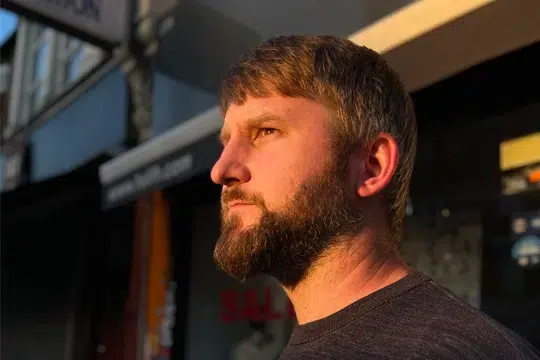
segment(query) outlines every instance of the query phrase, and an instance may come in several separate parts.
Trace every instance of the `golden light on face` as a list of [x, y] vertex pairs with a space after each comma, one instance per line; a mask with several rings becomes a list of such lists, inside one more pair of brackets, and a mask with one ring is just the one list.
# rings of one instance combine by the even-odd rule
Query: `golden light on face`
[[223, 153], [212, 171], [212, 179], [223, 186], [222, 195], [222, 231], [213, 254], [218, 266], [233, 277], [243, 280], [262, 272], [277, 277], [282, 283], [293, 286], [301, 279], [318, 255], [340, 237], [357, 232], [362, 225], [362, 217], [353, 204], [354, 194], [347, 192], [347, 167], [342, 160], [347, 157], [334, 148], [328, 125], [328, 112], [325, 107], [313, 101], [299, 98], [272, 97], [259, 99], [248, 99], [243, 105], [231, 105], [226, 115], [221, 138], [224, 146]]
[[221, 201], [221, 217], [222, 224], [229, 223], [235, 225], [231, 227], [231, 231], [236, 234], [242, 231], [253, 227], [259, 224], [264, 213], [268, 211], [261, 195], [247, 195], [244, 191], [234, 187], [222, 192]]
[[338, 171], [337, 167], [330, 167], [322, 173], [314, 175], [299, 188], [297, 192], [284, 208], [278, 211], [270, 211], [265, 207], [261, 197], [244, 194], [237, 188], [228, 193], [223, 193], [226, 199], [234, 194], [243, 199], [251, 199], [261, 211], [260, 219], [246, 227], [242, 222], [242, 214], [236, 213], [225, 207], [222, 214], [222, 231], [214, 252], [214, 257], [219, 267], [230, 275], [242, 281], [262, 273], [274, 276], [287, 286], [293, 287], [301, 280], [317, 257], [326, 249], [334, 244], [341, 238], [357, 233], [363, 224], [363, 218], [354, 205], [351, 196], [345, 192], [344, 176]]

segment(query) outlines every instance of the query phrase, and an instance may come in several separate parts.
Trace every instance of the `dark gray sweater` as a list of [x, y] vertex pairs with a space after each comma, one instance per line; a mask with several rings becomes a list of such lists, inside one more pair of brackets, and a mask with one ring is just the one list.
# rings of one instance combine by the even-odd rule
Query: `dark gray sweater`
[[279, 360], [360, 359], [494, 359], [540, 359], [540, 353], [522, 338], [457, 297], [446, 289], [437, 285], [426, 276], [418, 272], [414, 272], [405, 278], [358, 301], [324, 319], [296, 327]]

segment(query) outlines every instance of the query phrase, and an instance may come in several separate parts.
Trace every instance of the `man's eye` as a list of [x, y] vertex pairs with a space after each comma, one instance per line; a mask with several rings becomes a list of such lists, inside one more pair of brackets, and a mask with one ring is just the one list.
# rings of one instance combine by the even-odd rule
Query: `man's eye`
[[261, 135], [265, 136], [274, 134], [277, 130], [275, 129], [269, 128], [265, 128], [261, 130]]
[[259, 132], [258, 130], [256, 138], [263, 137], [275, 134], [277, 131], [276, 129], [270, 128], [261, 128], [263, 129], [259, 129]]

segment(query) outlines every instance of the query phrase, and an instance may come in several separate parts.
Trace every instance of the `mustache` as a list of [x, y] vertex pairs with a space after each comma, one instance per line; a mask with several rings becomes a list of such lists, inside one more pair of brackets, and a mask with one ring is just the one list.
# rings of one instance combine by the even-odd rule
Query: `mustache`
[[233, 201], [242, 201], [263, 207], [265, 206], [263, 198], [260, 194], [249, 193], [239, 188], [235, 187], [226, 190], [222, 192], [221, 197], [221, 201], [222, 207], [226, 207], [229, 202]]

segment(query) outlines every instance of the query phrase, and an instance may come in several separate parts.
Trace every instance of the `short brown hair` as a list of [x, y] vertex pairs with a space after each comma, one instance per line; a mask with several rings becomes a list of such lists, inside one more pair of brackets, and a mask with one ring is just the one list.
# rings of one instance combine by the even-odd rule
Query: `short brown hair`
[[365, 47], [359, 46], [348, 40], [330, 36], [281, 36], [268, 40], [246, 54], [230, 69], [221, 87], [220, 102], [222, 113], [225, 114], [231, 103], [242, 104], [247, 96], [256, 97], [265, 97], [275, 94], [290, 97], [301, 97], [320, 102], [328, 108], [333, 117], [333, 125], [342, 151], [349, 151], [363, 143], [369, 142], [382, 132], [390, 133], [397, 141], [400, 153], [396, 171], [385, 193], [386, 211], [393, 238], [396, 244], [401, 234], [416, 150], [416, 122], [412, 102], [399, 77], [389, 66], [379, 54]]

